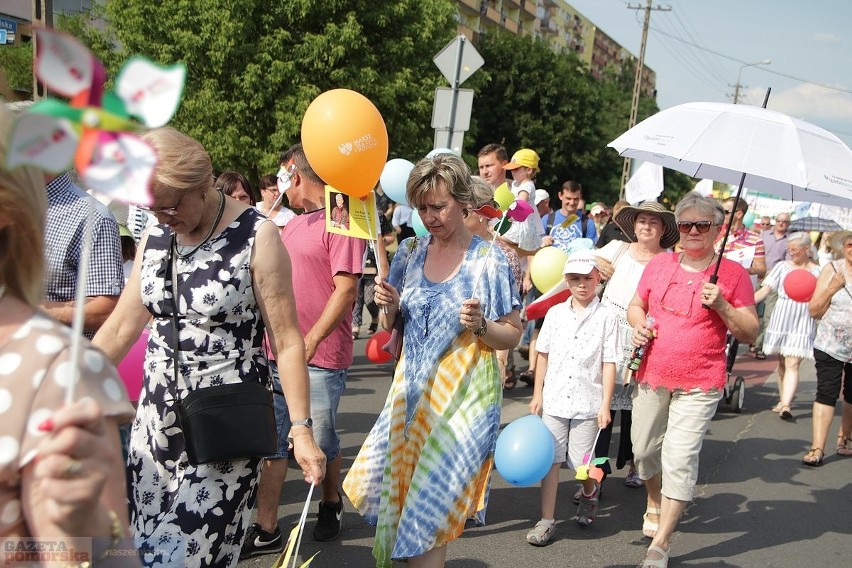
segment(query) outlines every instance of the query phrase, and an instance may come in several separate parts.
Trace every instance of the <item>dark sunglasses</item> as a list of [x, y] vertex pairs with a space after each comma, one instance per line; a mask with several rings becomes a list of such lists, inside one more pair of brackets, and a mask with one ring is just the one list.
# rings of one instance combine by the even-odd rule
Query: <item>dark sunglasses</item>
[[682, 222], [677, 222], [677, 226], [680, 233], [686, 234], [691, 232], [692, 228], [696, 228], [699, 233], [707, 233], [714, 224], [710, 221], [698, 221], [694, 222], [680, 221]]

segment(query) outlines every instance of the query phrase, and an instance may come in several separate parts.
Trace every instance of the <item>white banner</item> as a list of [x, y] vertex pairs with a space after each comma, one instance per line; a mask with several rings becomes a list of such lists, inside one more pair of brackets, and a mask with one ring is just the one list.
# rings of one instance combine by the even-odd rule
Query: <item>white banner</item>
[[662, 166], [648, 162], [644, 162], [627, 182], [625, 186], [625, 197], [628, 202], [633, 205], [646, 201], [655, 201], [661, 194], [663, 190], [663, 170]]

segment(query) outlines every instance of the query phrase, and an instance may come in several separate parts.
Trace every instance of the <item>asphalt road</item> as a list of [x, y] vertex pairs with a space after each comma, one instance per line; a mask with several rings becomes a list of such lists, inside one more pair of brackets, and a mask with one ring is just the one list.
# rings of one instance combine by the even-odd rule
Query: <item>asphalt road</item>
[[[801, 383], [793, 408], [794, 422], [784, 422], [768, 409], [777, 401], [773, 360], [757, 361], [742, 349], [733, 372], [746, 378], [745, 405], [740, 415], [721, 408], [711, 425], [702, 450], [698, 494], [683, 516], [673, 540], [671, 566], [714, 567], [782, 567], [849, 566], [852, 549], [852, 460], [834, 455], [839, 416], [832, 424], [824, 467], [806, 469], [799, 461], [810, 444], [811, 406], [815, 389], [814, 364], [804, 362]], [[448, 568], [532, 567], [537, 566], [628, 568], [639, 564], [649, 543], [640, 532], [645, 490], [624, 487], [625, 468], [607, 478], [596, 524], [584, 529], [577, 524], [571, 499], [576, 487], [572, 471], [563, 470], [559, 488], [556, 540], [541, 549], [525, 543], [525, 534], [539, 518], [539, 488], [520, 488], [509, 485], [497, 474], [492, 485], [486, 527], [472, 527], [448, 547]], [[363, 355], [366, 339], [356, 341], [356, 358], [339, 414], [345, 470], [349, 467], [382, 406], [391, 380], [391, 366], [370, 364]], [[306, 558], [320, 550], [312, 567], [374, 567], [371, 553], [373, 528], [365, 524], [347, 501], [341, 538], [334, 542], [316, 543], [310, 537], [316, 513], [316, 495], [310, 510], [300, 557]], [[297, 521], [308, 492], [299, 472], [290, 470], [279, 508], [281, 526], [287, 534]], [[504, 398], [502, 426], [525, 414], [532, 389], [521, 384]], [[271, 567], [276, 557], [270, 554], [241, 562], [240, 567]]]

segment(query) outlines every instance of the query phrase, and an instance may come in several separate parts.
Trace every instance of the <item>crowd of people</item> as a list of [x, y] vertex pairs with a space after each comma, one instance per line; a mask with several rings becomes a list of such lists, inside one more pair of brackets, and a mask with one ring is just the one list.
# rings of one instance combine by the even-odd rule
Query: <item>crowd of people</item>
[[[313, 539], [325, 542], [340, 537], [344, 495], [376, 530], [373, 553], [380, 568], [404, 559], [412, 568], [444, 566], [448, 546], [470, 523], [485, 524], [504, 394], [520, 381], [531, 385], [529, 413], [539, 415], [552, 435], [554, 461], [541, 482], [541, 515], [525, 536], [536, 547], [552, 542], [557, 532], [557, 492], [561, 467], [588, 467], [593, 456], [608, 456], [615, 419], [621, 423], [615, 467], [629, 467], [625, 484], [646, 490], [641, 533], [650, 540], [642, 567], [667, 567], [672, 535], [695, 490], [702, 441], [724, 390], [730, 338], [750, 346], [756, 358], [778, 355], [778, 404], [771, 409], [789, 421], [802, 360], [815, 359], [817, 371], [812, 447], [801, 460], [806, 466], [821, 466], [836, 402], [842, 394], [843, 408], [836, 454], [852, 456], [852, 334], [852, 231], [822, 238], [822, 263], [808, 234], [786, 232], [789, 215], [779, 213], [761, 235], [745, 225], [746, 201], [686, 194], [672, 210], [654, 202], [585, 205], [582, 184], [567, 180], [554, 196], [534, 183], [542, 163], [537, 151], [524, 147], [512, 155], [495, 143], [479, 151], [477, 176], [460, 157], [444, 152], [418, 161], [406, 181], [406, 203], [394, 204], [377, 188], [379, 222], [372, 242], [327, 230], [349, 228], [348, 198], [328, 191], [298, 143], [278, 155], [279, 172], [260, 179], [259, 196], [239, 172], [215, 173], [203, 145], [172, 127], [162, 127], [143, 134], [158, 156], [151, 186], [154, 201], [117, 219], [64, 175], [47, 179], [27, 167], [1, 173], [0, 207], [0, 391], [5, 433], [17, 432], [13, 447], [4, 441], [0, 475], [1, 536], [103, 537], [98, 559], [117, 546], [140, 551], [131, 561], [148, 566], [235, 566], [240, 559], [282, 551], [287, 541], [279, 526], [278, 506], [291, 455], [320, 494]], [[257, 382], [273, 389], [278, 451], [244, 459], [198, 463], [190, 459], [179, 404], [192, 392], [216, 386]], [[367, 331], [398, 332], [401, 348], [385, 405], [348, 471], [344, 472], [336, 418], [367, 309]], [[546, 246], [562, 249], [567, 260], [559, 269], [571, 297], [539, 318], [525, 322], [525, 307], [546, 291], [534, 287], [530, 258]], [[73, 311], [83, 310], [86, 339], [76, 404], [62, 405], [71, 342]], [[494, 190], [504, 183], [536, 212], [502, 232], [493, 225]], [[147, 328], [142, 390], [132, 406], [115, 369]], [[574, 497], [580, 526], [594, 525], [609, 462], [600, 478], [584, 478]], [[90, 208], [94, 217], [93, 256], [83, 306], [75, 301], [81, 234]], [[797, 301], [785, 291], [784, 280], [794, 270], [810, 271], [817, 283], [810, 302]], [[5, 142], [11, 115], [0, 108], [0, 144]], [[513, 361], [527, 357], [530, 368], [520, 373]], [[134, 226], [139, 218], [147, 227], [137, 240]], [[122, 235], [135, 245], [122, 254]]]

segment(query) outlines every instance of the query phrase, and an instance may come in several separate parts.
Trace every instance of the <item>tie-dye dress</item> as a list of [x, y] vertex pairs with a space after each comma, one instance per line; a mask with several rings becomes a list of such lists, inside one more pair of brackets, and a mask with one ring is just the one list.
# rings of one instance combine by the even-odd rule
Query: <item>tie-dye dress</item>
[[[495, 352], [459, 323], [459, 310], [464, 299], [479, 297], [486, 319], [495, 320], [521, 307], [516, 283], [503, 253], [496, 246], [485, 259], [490, 243], [474, 236], [457, 275], [445, 283], [434, 283], [425, 278], [422, 270], [431, 235], [420, 239], [404, 241], [394, 258], [388, 279], [402, 293], [401, 306], [405, 324], [403, 351], [383, 410], [364, 443], [342, 486], [348, 497], [369, 523], [377, 527], [373, 552], [379, 568], [392, 566], [392, 560], [419, 556], [458, 537], [471, 515], [483, 522], [493, 464], [493, 453], [499, 429], [502, 393]], [[472, 287], [484, 262], [486, 267], [475, 294]]]

